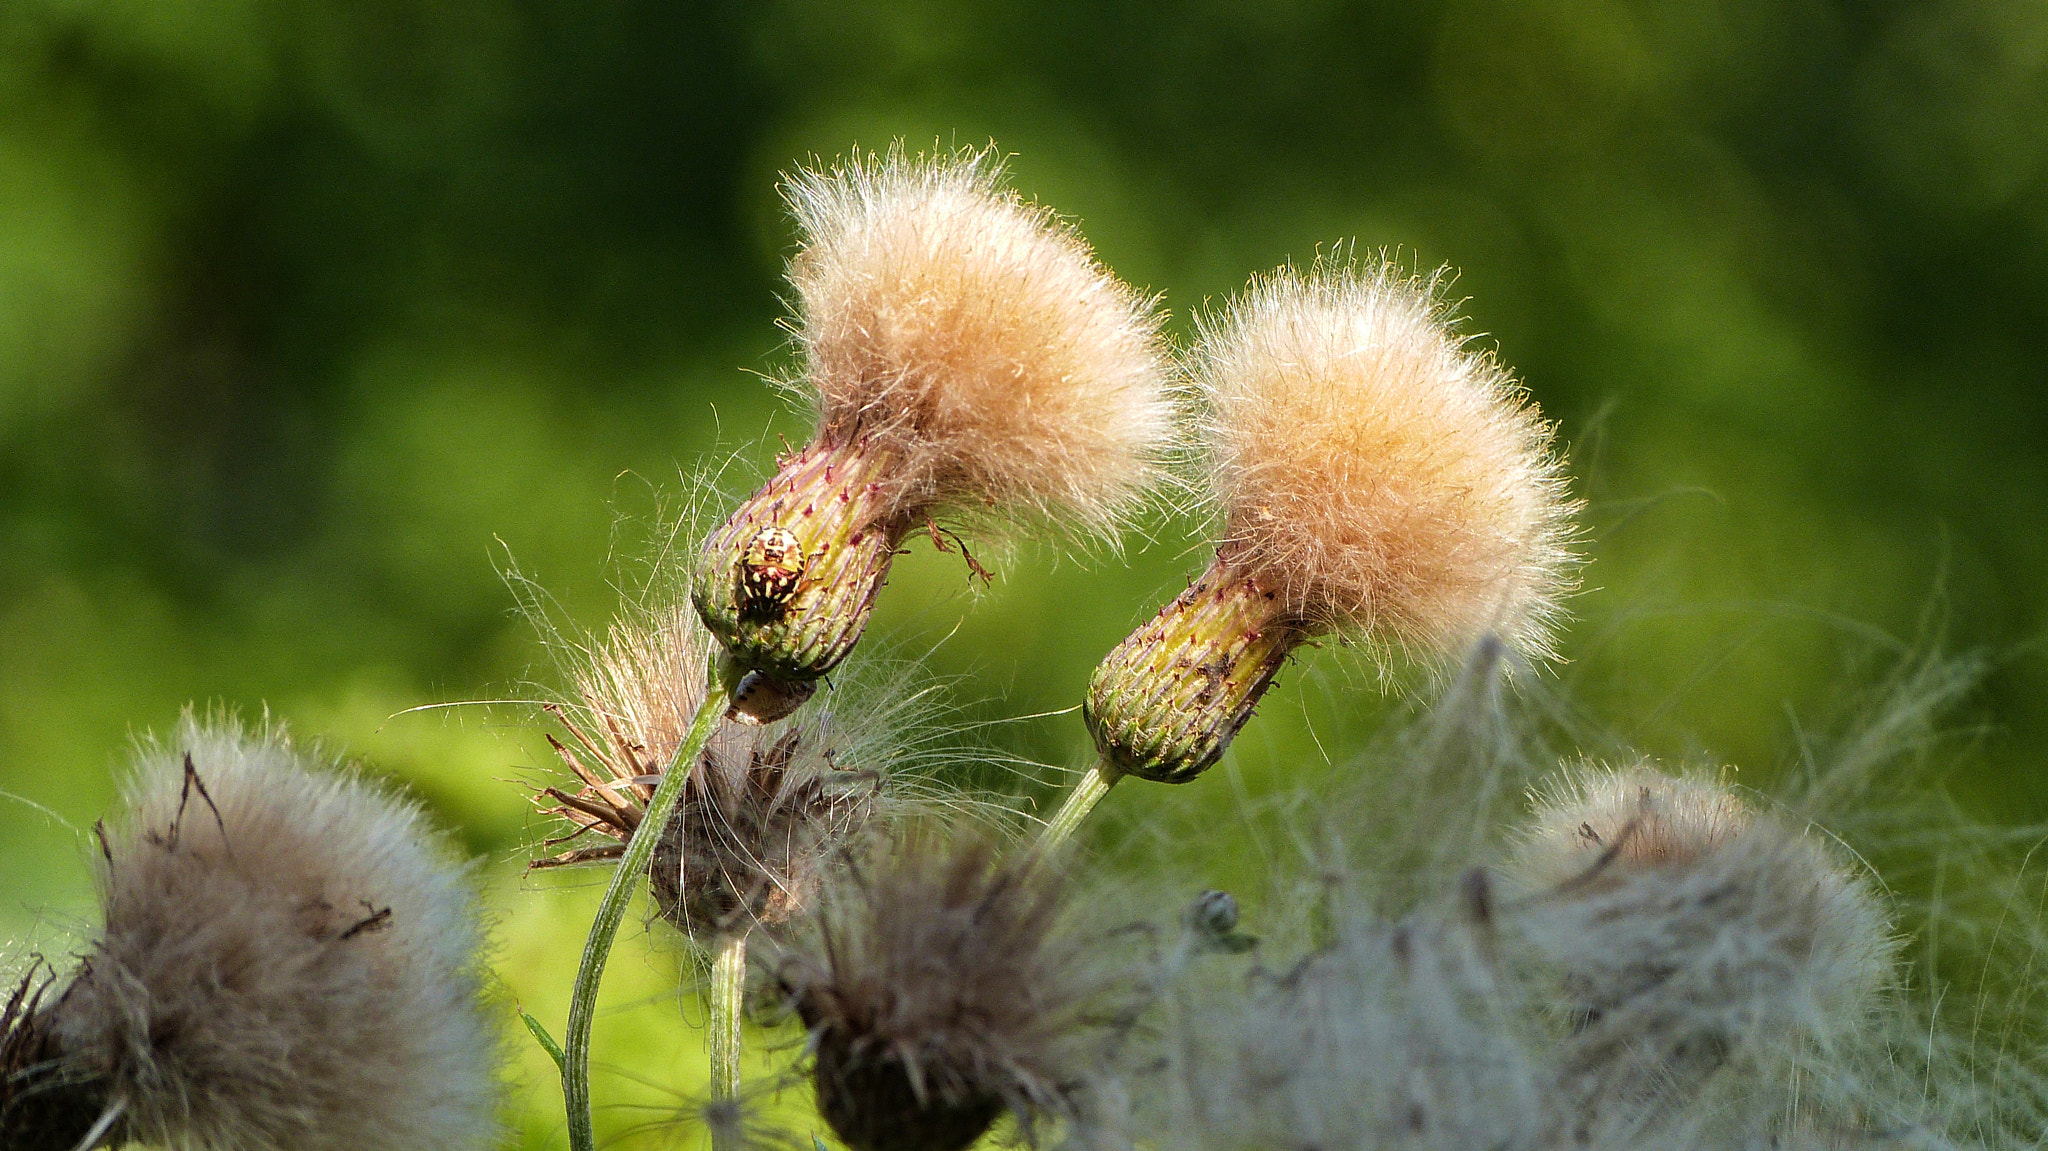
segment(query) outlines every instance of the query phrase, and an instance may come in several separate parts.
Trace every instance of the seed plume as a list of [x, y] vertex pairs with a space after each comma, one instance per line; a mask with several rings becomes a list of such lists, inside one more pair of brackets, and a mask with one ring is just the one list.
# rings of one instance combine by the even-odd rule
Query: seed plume
[[1283, 610], [1317, 627], [1360, 631], [1422, 654], [1453, 653], [1487, 632], [1531, 656], [1547, 656], [1561, 596], [1571, 585], [1571, 500], [1545, 424], [1517, 381], [1489, 355], [1473, 352], [1452, 330], [1438, 275], [1417, 279], [1388, 264], [1359, 267], [1320, 263], [1304, 274], [1288, 269], [1260, 278], [1222, 314], [1205, 319], [1193, 366], [1211, 408], [1205, 439], [1214, 462], [1213, 491], [1225, 517], [1223, 549], [1241, 575], [1276, 595]]
[[1048, 211], [1002, 189], [1000, 164], [992, 150], [910, 157], [899, 146], [882, 158], [853, 156], [831, 171], [800, 171], [784, 188], [805, 244], [789, 269], [798, 299], [797, 335], [806, 359], [801, 387], [815, 399], [823, 440], [866, 439], [872, 449], [898, 457], [885, 483], [894, 490], [881, 515], [923, 517], [936, 505], [974, 512], [987, 504], [1106, 534], [1135, 506], [1152, 480], [1172, 425], [1152, 305], [1101, 267], [1080, 237]]
[[1091, 680], [1086, 716], [1104, 761], [1116, 771], [1162, 782], [1190, 781], [1219, 759], [1293, 650], [1318, 635], [1333, 631], [1377, 649], [1401, 648], [1430, 663], [1464, 652], [1483, 639], [1529, 658], [1547, 658], [1561, 595], [1571, 586], [1573, 509], [1547, 425], [1506, 371], [1452, 334], [1434, 279], [1415, 280], [1384, 264], [1365, 268], [1319, 263], [1306, 274], [1286, 269], [1255, 280], [1244, 295], [1203, 324], [1191, 369], [1208, 401], [1207, 454], [1224, 528], [1212, 563], [1184, 591], [1106, 657]]

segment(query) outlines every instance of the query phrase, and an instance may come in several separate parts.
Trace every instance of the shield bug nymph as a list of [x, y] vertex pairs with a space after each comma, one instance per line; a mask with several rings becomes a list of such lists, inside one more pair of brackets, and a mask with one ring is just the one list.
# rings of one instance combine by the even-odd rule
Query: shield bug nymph
[[799, 591], [806, 566], [806, 559], [796, 535], [783, 528], [767, 527], [756, 533], [744, 548], [738, 569], [741, 614], [750, 616], [771, 617], [779, 614]]

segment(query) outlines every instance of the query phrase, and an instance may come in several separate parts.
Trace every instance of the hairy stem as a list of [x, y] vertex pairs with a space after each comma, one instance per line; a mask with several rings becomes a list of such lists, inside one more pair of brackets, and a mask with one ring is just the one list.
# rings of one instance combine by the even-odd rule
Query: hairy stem
[[589, 1074], [590, 1042], [596, 1002], [604, 968], [633, 893], [672, 814], [699, 755], [726, 712], [730, 699], [729, 678], [722, 667], [707, 686], [707, 693], [682, 744], [668, 764], [635, 832], [629, 841], [602, 900], [583, 951], [569, 1010], [562, 1077], [571, 1151], [594, 1151]]
[[1105, 759], [1098, 762], [1085, 773], [1040, 835], [1035, 849], [1042, 853], [1052, 850], [1067, 840], [1090, 812], [1125, 773]]
[[[710, 1018], [707, 1038], [713, 1100], [731, 1100], [737, 1096], [740, 1083], [741, 1009], [744, 986], [747, 938], [745, 932], [737, 932], [719, 941], [714, 955], [710, 991]], [[718, 1130], [714, 1130], [714, 1151], [726, 1151]]]

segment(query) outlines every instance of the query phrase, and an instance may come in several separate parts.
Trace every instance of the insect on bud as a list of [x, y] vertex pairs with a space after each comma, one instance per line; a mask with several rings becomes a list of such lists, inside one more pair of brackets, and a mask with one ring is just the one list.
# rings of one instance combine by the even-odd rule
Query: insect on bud
[[[888, 471], [888, 457], [862, 439], [843, 443], [822, 442], [786, 458], [776, 476], [707, 539], [691, 594], [698, 612], [715, 637], [740, 665], [783, 681], [813, 681], [835, 667], [857, 642], [895, 552], [913, 520], [891, 512], [878, 478]], [[801, 703], [797, 689], [785, 688], [756, 697], [772, 704], [766, 712], [735, 704], [740, 717], [766, 723]]]
[[1187, 783], [1216, 762], [1251, 714], [1290, 652], [1310, 635], [1304, 625], [1290, 618], [1271, 591], [1265, 591], [1220, 553], [1207, 571], [1149, 622], [1125, 639], [1098, 667], [1091, 679], [1084, 715], [1101, 755], [1124, 773], [1163, 783]]
[[759, 726], [775, 722], [792, 714], [813, 696], [818, 688], [815, 680], [783, 680], [759, 671], [751, 671], [742, 676], [734, 687], [726, 718], [750, 726]]

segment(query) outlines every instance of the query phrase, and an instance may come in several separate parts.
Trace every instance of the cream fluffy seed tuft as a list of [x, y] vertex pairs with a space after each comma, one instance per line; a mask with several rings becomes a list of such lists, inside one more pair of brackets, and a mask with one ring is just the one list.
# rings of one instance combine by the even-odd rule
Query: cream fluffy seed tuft
[[896, 457], [885, 482], [896, 513], [1023, 511], [1084, 534], [1109, 535], [1159, 477], [1159, 459], [1173, 432], [1174, 414], [1158, 344], [1159, 317], [1152, 304], [1101, 267], [1082, 240], [1051, 213], [1002, 188], [1000, 164], [992, 150], [911, 157], [899, 146], [880, 157], [855, 155], [830, 171], [800, 171], [784, 187], [805, 244], [788, 269], [798, 297], [797, 333], [806, 358], [805, 387], [817, 404], [822, 440], [866, 440], [870, 449]]
[[1572, 501], [1552, 445], [1552, 433], [1511, 375], [1490, 356], [1469, 351], [1450, 328], [1439, 275], [1415, 279], [1387, 263], [1360, 268], [1321, 261], [1305, 274], [1289, 268], [1259, 279], [1220, 316], [1205, 321], [1192, 368], [1212, 406], [1206, 435], [1214, 464], [1214, 492], [1226, 518], [1224, 553], [1292, 612], [1314, 625], [1361, 632], [1423, 655], [1452, 653], [1490, 632], [1529, 657], [1547, 658], [1562, 596], [1573, 586]]

